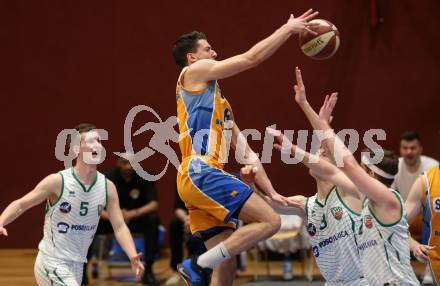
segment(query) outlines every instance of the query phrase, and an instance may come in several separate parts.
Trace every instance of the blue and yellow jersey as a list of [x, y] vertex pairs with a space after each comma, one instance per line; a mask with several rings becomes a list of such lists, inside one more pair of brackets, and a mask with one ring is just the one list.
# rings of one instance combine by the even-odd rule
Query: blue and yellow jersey
[[232, 134], [233, 122], [231, 107], [223, 95], [216, 80], [208, 82], [204, 89], [197, 91], [190, 91], [184, 88], [182, 84], [186, 69], [185, 67], [180, 76], [176, 87], [177, 110], [180, 135], [179, 142], [182, 155], [182, 161], [177, 174], [177, 184], [179, 196], [184, 201], [189, 213], [190, 221], [190, 229], [193, 234], [199, 234], [203, 237], [212, 235], [212, 233], [225, 228], [235, 228], [240, 209], [252, 193], [251, 189], [243, 182], [223, 170], [223, 166], [227, 159]]
[[436, 285], [440, 285], [440, 248], [439, 250], [440, 242], [440, 166], [435, 166], [423, 173], [419, 178], [419, 180], [422, 186], [424, 204], [423, 213], [423, 243], [432, 246], [437, 246], [436, 248], [430, 251], [429, 258], [430, 266], [433, 273], [433, 277]]
[[186, 67], [182, 72], [177, 83], [176, 91], [177, 107], [177, 114], [181, 138], [179, 143], [182, 155], [182, 163], [192, 157], [197, 156], [202, 156], [208, 159], [209, 164], [218, 168], [223, 168], [223, 163], [227, 158], [222, 159], [222, 156], [227, 154], [228, 140], [223, 134], [223, 129], [232, 129], [232, 111], [230, 105], [222, 93], [217, 81], [210, 81], [204, 89], [196, 91], [190, 91], [184, 88], [181, 81], [186, 71]]

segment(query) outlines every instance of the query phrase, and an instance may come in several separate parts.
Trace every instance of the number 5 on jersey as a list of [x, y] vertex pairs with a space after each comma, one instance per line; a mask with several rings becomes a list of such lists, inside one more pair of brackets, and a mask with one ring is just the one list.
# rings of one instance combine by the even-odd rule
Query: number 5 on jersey
[[88, 207], [89, 203], [87, 202], [81, 202], [80, 207], [80, 215], [82, 216], [86, 216], [88, 212]]

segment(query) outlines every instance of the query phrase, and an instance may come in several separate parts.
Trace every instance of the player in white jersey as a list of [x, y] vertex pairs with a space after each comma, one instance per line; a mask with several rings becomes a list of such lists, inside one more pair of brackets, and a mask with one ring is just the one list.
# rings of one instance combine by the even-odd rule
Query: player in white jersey
[[44, 227], [44, 236], [40, 243], [34, 270], [38, 285], [52, 285], [75, 286], [81, 285], [83, 265], [86, 260], [87, 251], [93, 239], [98, 223], [101, 211], [106, 208], [117, 239], [130, 259], [133, 270], [139, 277], [144, 268], [140, 260], [141, 254], [136, 253], [133, 240], [128, 228], [125, 223], [119, 205], [118, 196], [114, 184], [105, 178], [103, 174], [97, 171], [96, 166], [102, 152], [102, 147], [96, 127], [90, 124], [80, 124], [75, 128], [78, 132], [79, 140], [71, 140], [80, 142], [72, 147], [77, 157], [75, 166], [44, 178], [33, 190], [21, 198], [11, 203], [0, 216], [0, 235], [8, 236], [5, 226], [12, 222], [30, 208], [46, 201], [46, 209]]
[[[307, 198], [299, 195], [288, 198], [298, 205], [297, 209], [270, 203], [280, 214], [295, 214], [300, 215], [304, 218], [310, 238], [314, 256], [321, 273], [326, 281], [326, 285], [369, 285], [363, 274], [355, 233], [362, 223], [360, 214], [361, 208], [361, 202], [356, 188], [352, 183], [337, 167], [330, 163], [322, 153], [318, 157], [308, 153], [293, 145], [285, 137], [282, 142], [288, 142], [284, 148], [278, 143], [274, 145], [278, 149], [291, 150], [292, 154], [304, 153], [304, 157], [301, 161], [310, 168], [311, 175], [315, 178], [318, 192], [313, 196]], [[317, 163], [309, 163], [314, 161]]]
[[[365, 196], [362, 212], [363, 222], [358, 232], [358, 242], [363, 270], [366, 277], [371, 285], [420, 285], [411, 266], [409, 249], [408, 228], [405, 211], [401, 196], [397, 192], [389, 189], [398, 170], [398, 157], [386, 149], [380, 162], [373, 164], [372, 162], [378, 151], [363, 152], [361, 167], [351, 153], [334, 133], [329, 124], [332, 112], [337, 100], [337, 94], [333, 92], [332, 96], [327, 96], [316, 123], [320, 130], [324, 130], [327, 138], [323, 142], [336, 162], [342, 162], [339, 166], [342, 170]], [[375, 156], [369, 159], [371, 155]]]
[[[316, 179], [318, 193], [311, 197], [297, 196], [288, 199], [297, 202], [299, 211], [272, 203], [276, 210], [284, 214], [298, 214], [304, 217], [311, 242], [314, 256], [320, 270], [328, 285], [368, 285], [368, 281], [364, 277], [360, 260], [355, 233], [362, 223], [360, 212], [362, 208], [360, 194], [355, 186], [344, 173], [334, 166], [326, 154], [326, 150], [320, 149], [318, 156], [310, 154], [294, 145], [278, 131], [268, 130], [276, 139], [275, 148], [284, 153], [295, 155], [295, 158], [301, 158], [301, 162], [310, 169], [310, 175]], [[297, 82], [295, 98], [313, 125], [318, 116], [308, 103], [300, 72], [297, 69], [296, 74]]]

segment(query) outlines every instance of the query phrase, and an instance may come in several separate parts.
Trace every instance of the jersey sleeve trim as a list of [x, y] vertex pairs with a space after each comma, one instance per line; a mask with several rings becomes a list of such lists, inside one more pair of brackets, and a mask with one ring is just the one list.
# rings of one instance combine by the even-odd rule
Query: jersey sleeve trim
[[369, 210], [375, 219], [381, 226], [386, 227], [391, 227], [399, 223], [401, 220], [403, 216], [403, 207], [402, 200], [400, 196], [397, 192], [393, 190], [392, 192], [396, 197], [399, 201], [400, 205], [400, 215], [399, 219], [395, 222], [394, 223], [386, 224], [382, 222], [377, 218], [372, 209], [368, 205]]
[[56, 205], [59, 201], [61, 198], [63, 194], [64, 188], [64, 177], [62, 173], [60, 171], [59, 173], [61, 177], [61, 186], [60, 195], [58, 196], [56, 201], [52, 204], [50, 201], [50, 199], [48, 199], [50, 207], [52, 207]]
[[205, 87], [201, 88], [203, 89], [196, 90], [192, 90], [185, 88], [182, 82], [184, 79], [184, 77], [188, 69], [189, 68], [185, 68], [182, 72], [178, 79], [178, 84], [179, 88], [180, 88], [184, 91], [191, 94], [199, 94], [203, 92], [209, 87], [209, 83], [206, 83]]
[[305, 210], [306, 215], [308, 218], [308, 208], [309, 198], [311, 197], [307, 197], [306, 199]]
[[360, 216], [361, 214], [357, 212], [356, 212], [349, 207], [342, 198], [339, 193], [338, 189], [336, 187], [336, 193], [339, 200], [348, 211], [357, 216]]
[[106, 201], [105, 206], [106, 209], [108, 205], [108, 181], [107, 183], [108, 179], [105, 177], [104, 176], [105, 182], [105, 203]]

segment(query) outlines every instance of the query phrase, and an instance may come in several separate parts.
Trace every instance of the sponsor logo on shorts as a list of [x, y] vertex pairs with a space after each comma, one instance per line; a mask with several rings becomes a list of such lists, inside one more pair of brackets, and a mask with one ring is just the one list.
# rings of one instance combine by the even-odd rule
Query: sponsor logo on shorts
[[231, 197], [235, 198], [238, 194], [239, 193], [235, 190], [234, 190], [230, 193]]
[[370, 229], [371, 228], [373, 227], [373, 221], [372, 216], [368, 215], [367, 214], [364, 218], [364, 223], [366, 227]]
[[63, 213], [69, 213], [71, 210], [71, 204], [68, 202], [64, 202], [60, 204], [59, 210]]
[[317, 246], [313, 246], [312, 248], [313, 254], [315, 257], [319, 257], [319, 248]]
[[316, 232], [316, 228], [314, 224], [313, 223], [309, 223], [307, 227], [307, 230], [310, 236], [313, 236], [311, 237], [315, 236]]
[[69, 226], [68, 224], [63, 222], [60, 222], [57, 224], [58, 232], [64, 234], [68, 232]]
[[343, 209], [340, 207], [333, 207], [332, 209], [331, 207], [331, 212], [334, 217], [336, 220], [340, 220], [342, 218], [343, 214]]
[[435, 236], [440, 236], [440, 231], [435, 231]]
[[368, 241], [367, 241], [363, 243], [361, 243], [358, 247], [359, 250], [362, 251], [363, 251], [371, 247], [373, 247], [379, 244], [377, 242], [376, 240], [370, 240]]

